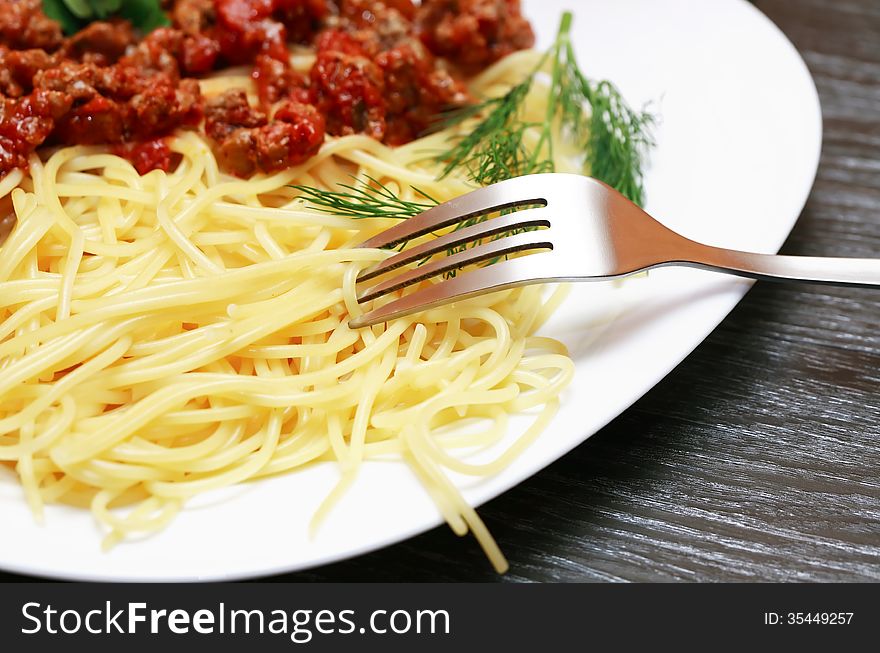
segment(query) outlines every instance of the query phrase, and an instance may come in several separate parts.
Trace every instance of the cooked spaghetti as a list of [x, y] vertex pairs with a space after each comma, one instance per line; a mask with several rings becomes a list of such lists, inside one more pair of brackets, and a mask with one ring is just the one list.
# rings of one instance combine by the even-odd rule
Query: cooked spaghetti
[[[259, 158], [231, 158], [221, 139], [177, 128], [163, 140], [162, 165], [142, 166], [117, 145], [75, 145], [49, 151], [18, 151], [27, 162], [0, 177], [0, 201], [10, 204], [15, 222], [0, 251], [0, 460], [16, 470], [29, 506], [40, 517], [45, 503], [60, 502], [89, 508], [106, 531], [105, 545], [164, 527], [194, 495], [241, 482], [289, 472], [323, 461], [337, 465], [341, 480], [314, 517], [314, 526], [344, 493], [365, 460], [393, 457], [411, 465], [456, 534], [472, 530], [499, 571], [507, 564], [479, 518], [448, 479], [445, 470], [480, 476], [495, 474], [526, 449], [552, 419], [574, 367], [561, 343], [534, 334], [565, 294], [531, 286], [464, 301], [368, 329], [350, 330], [347, 320], [365, 310], [355, 300], [355, 281], [359, 270], [389, 254], [354, 246], [392, 223], [390, 219], [357, 219], [329, 214], [300, 199], [295, 184], [330, 190], [353, 180], [374, 180], [404, 200], [450, 199], [474, 187], [467, 169], [447, 173], [431, 154], [443, 151], [468, 125], [451, 128], [393, 147], [366, 133], [329, 134], [318, 150], [276, 167]], [[500, 97], [538, 63], [538, 54], [526, 50], [503, 58], [467, 83], [470, 97]], [[240, 88], [246, 98], [266, 91], [235, 69], [202, 79], [198, 91], [210, 103]], [[490, 462], [475, 463], [470, 455], [507, 440], [510, 414], [533, 414], [532, 424]], [[534, 83], [524, 103], [523, 120], [539, 125], [549, 109], [547, 84]], [[313, 59], [301, 52], [290, 59], [293, 74], [307, 70]], [[560, 170], [576, 168], [557, 150], [553, 166]], [[536, 135], [527, 131], [524, 146], [535, 146]]]

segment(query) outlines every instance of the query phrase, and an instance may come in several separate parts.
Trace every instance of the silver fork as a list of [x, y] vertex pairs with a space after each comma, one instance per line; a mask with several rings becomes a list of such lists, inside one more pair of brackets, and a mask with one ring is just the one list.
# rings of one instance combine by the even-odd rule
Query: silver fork
[[[769, 255], [724, 249], [692, 241], [667, 228], [609, 186], [592, 178], [573, 174], [549, 173], [523, 176], [485, 187], [430, 209], [383, 232], [360, 245], [371, 249], [392, 247], [465, 221], [496, 213], [501, 214], [410, 247], [361, 272], [358, 278], [358, 302], [367, 302], [432, 277], [480, 262], [490, 263], [418, 289], [349, 321], [352, 328], [369, 326], [465, 298], [522, 285], [564, 281], [598, 281], [618, 278], [661, 266], [678, 265], [713, 270], [751, 278], [880, 288], [880, 259], [833, 258]], [[490, 237], [494, 239], [400, 272], [400, 268], [441, 252]], [[504, 258], [515, 251], [529, 255]], [[366, 282], [387, 278], [371, 285]]]

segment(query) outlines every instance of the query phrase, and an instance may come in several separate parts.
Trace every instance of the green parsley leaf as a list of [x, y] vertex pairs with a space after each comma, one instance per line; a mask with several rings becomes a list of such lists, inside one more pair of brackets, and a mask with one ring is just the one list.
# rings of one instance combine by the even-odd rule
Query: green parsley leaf
[[87, 0], [63, 0], [64, 4], [71, 13], [78, 18], [83, 19], [88, 19], [93, 15], [92, 8]]
[[94, 12], [100, 19], [104, 19], [117, 12], [120, 10], [123, 4], [123, 0], [88, 0]]
[[61, 25], [63, 32], [69, 35], [74, 33], [79, 30], [80, 26], [79, 20], [71, 13], [62, 0], [43, 0], [42, 7], [46, 16], [58, 22]]
[[127, 0], [122, 5], [119, 11], [119, 15], [127, 19], [136, 27], [144, 32], [148, 32], [162, 26], [166, 26], [170, 24], [167, 16], [162, 10], [158, 0]]
[[113, 16], [119, 16], [130, 21], [134, 27], [142, 32], [147, 33], [159, 27], [169, 25], [170, 21], [161, 7], [160, 0], [42, 0], [43, 11], [50, 18], [59, 22], [64, 32], [70, 36], [95, 20], [103, 20]]

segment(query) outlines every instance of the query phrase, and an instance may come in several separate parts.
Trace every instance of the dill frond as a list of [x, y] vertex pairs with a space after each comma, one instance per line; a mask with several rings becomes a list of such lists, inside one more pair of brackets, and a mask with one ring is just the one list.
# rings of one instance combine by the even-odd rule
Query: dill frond
[[502, 180], [536, 171], [532, 162], [532, 155], [523, 144], [523, 135], [527, 129], [538, 126], [534, 123], [524, 122], [521, 118], [521, 108], [531, 88], [533, 78], [531, 74], [527, 79], [513, 87], [503, 96], [489, 99], [466, 110], [458, 111], [447, 118], [447, 124], [452, 125], [471, 117], [485, 113], [486, 117], [467, 135], [459, 140], [452, 148], [437, 158], [445, 163], [440, 179], [444, 178], [457, 169], [465, 168], [470, 179], [481, 185], [488, 185]]
[[[571, 42], [566, 35], [564, 45], [564, 69], [560, 85], [560, 112], [563, 135], [572, 137], [583, 147], [585, 154], [585, 173], [608, 184], [640, 206], [644, 203], [643, 173], [646, 155], [654, 143], [651, 130], [655, 122], [655, 117], [646, 110], [636, 111], [628, 105], [616, 87], [609, 80], [591, 81], [580, 71]], [[590, 109], [585, 113], [584, 106]]]
[[[615, 86], [606, 80], [593, 81], [586, 77], [578, 65], [570, 37], [572, 14], [568, 11], [563, 15], [555, 43], [540, 64], [522, 81], [505, 94], [448, 115], [442, 124], [451, 127], [478, 116], [485, 116], [471, 130], [437, 158], [444, 166], [441, 178], [462, 167], [473, 181], [485, 185], [524, 174], [554, 171], [554, 141], [561, 139], [572, 140], [584, 150], [584, 172], [610, 185], [638, 204], [644, 201], [643, 177], [645, 157], [653, 142], [650, 131], [655, 119], [646, 111], [636, 111], [629, 107]], [[551, 61], [551, 82], [547, 113], [543, 123], [527, 122], [522, 116], [525, 99], [546, 57]], [[523, 145], [523, 134], [530, 129], [538, 129], [537, 145], [529, 152]]]
[[405, 219], [415, 216], [440, 203], [421, 190], [413, 188], [415, 193], [427, 202], [417, 202], [405, 200], [399, 197], [389, 188], [371, 176], [365, 176], [364, 180], [355, 180], [355, 184], [339, 184], [341, 191], [332, 191], [304, 185], [291, 185], [301, 193], [300, 198], [317, 210], [339, 216], [357, 219], [372, 218], [382, 218]]

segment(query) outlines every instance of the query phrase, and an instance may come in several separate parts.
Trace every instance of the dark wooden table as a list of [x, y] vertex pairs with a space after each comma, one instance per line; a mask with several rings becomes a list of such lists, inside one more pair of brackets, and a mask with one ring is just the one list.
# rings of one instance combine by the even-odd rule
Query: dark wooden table
[[[395, 546], [345, 562], [271, 580], [334, 581], [879, 581], [880, 573], [880, 291], [758, 284], [713, 334], [685, 362], [627, 412], [566, 457], [481, 509], [481, 514], [509, 558], [512, 571], [502, 577], [495, 575], [472, 538], [459, 539], [444, 526]], [[824, 147], [817, 182], [801, 219], [782, 251], [790, 254], [880, 257], [880, 6], [876, 0], [759, 0], [754, 3], [781, 27], [803, 55], [819, 87], [825, 122]]]

